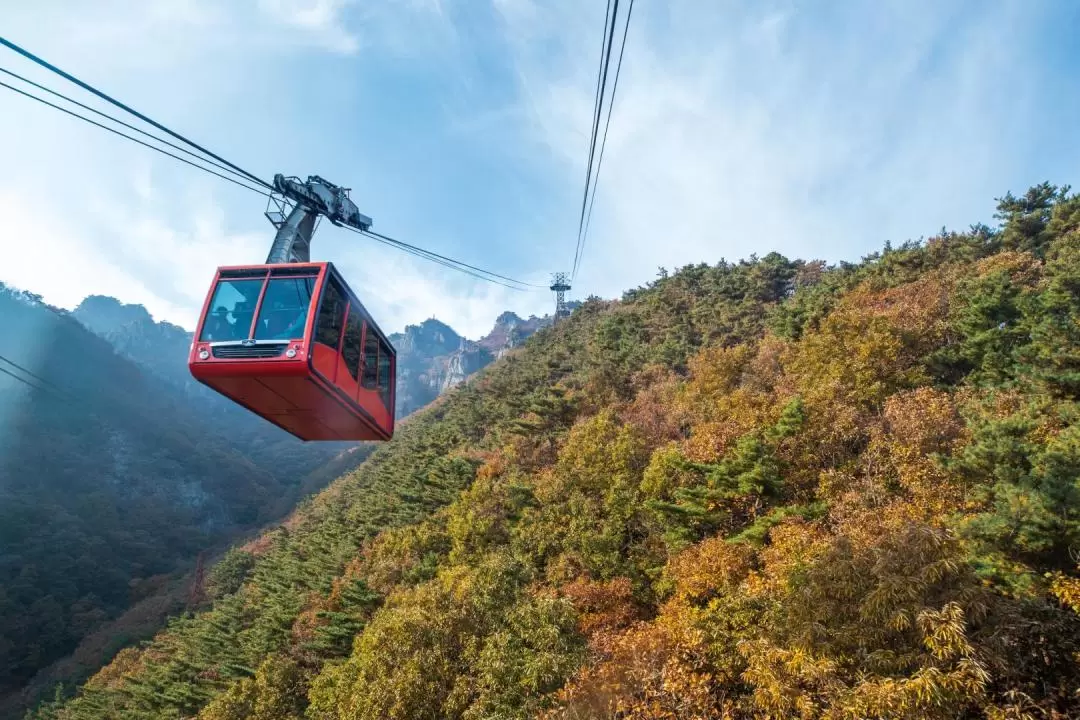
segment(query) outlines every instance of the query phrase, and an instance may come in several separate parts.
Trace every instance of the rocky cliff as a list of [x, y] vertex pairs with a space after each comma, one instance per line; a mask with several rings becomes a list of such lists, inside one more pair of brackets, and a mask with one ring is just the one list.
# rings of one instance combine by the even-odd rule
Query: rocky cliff
[[473, 341], [459, 335], [447, 325], [433, 318], [416, 325], [407, 326], [404, 332], [391, 335], [390, 339], [398, 352], [397, 377], [397, 411], [399, 417], [403, 417], [432, 401], [440, 394], [460, 383], [467, 377], [483, 368], [522, 342], [538, 330], [551, 322], [550, 316], [539, 318], [531, 315], [526, 321], [509, 311], [498, 316], [491, 331], [481, 339]]

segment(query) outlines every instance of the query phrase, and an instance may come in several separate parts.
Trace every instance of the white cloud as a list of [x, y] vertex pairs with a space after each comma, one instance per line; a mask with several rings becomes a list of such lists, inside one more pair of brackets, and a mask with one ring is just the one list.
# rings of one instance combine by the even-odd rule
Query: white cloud
[[345, 54], [355, 53], [359, 48], [359, 38], [345, 27], [344, 13], [356, 0], [259, 0], [259, 9], [276, 21], [307, 34], [328, 50]]
[[[989, 218], [993, 196], [1040, 180], [1071, 181], [1051, 173], [1078, 165], [1078, 151], [1062, 145], [1054, 156], [1033, 151], [1036, 140], [1072, 130], [1056, 102], [1075, 88], [1049, 81], [1034, 34], [1050, 11], [1004, 2], [968, 5], [963, 16], [950, 5], [899, 1], [803, 9], [797, 2], [674, 0], [636, 5], [588, 245], [574, 294], [611, 296], [653, 278], [656, 268], [776, 251], [792, 256], [854, 259], [881, 244]], [[211, 0], [103, 0], [81, 9], [61, 0], [42, 0], [5, 10], [5, 33], [81, 74], [229, 156], [291, 162], [315, 152], [340, 152], [343, 166], [364, 160], [359, 140], [347, 136], [354, 121], [369, 130], [380, 103], [353, 104], [361, 88], [406, 93], [412, 83], [437, 97], [453, 118], [448, 126], [415, 123], [419, 133], [444, 134], [463, 147], [464, 134], [479, 138], [492, 161], [529, 177], [516, 226], [537, 228], [535, 238], [513, 236], [523, 258], [561, 244], [570, 263], [588, 141], [603, 5], [572, 0], [492, 0], [502, 38], [463, 25], [481, 6], [432, 0], [250, 0], [222, 3]], [[0, 267], [0, 278], [70, 308], [89, 293], [112, 294], [190, 329], [215, 265], [262, 261], [272, 235], [256, 198], [49, 111], [31, 109], [6, 93], [0, 96], [0, 138], [0, 166], [19, 169], [0, 179], [0, 209], [16, 260]], [[388, 333], [435, 314], [472, 338], [483, 334], [502, 310], [543, 313], [553, 305], [548, 291], [525, 295], [463, 277], [323, 225], [316, 239], [318, 256], [333, 258]], [[398, 212], [425, 216], [425, 199], [403, 186]], [[483, 197], [484, 178], [460, 177]], [[289, 80], [267, 71], [269, 66], [296, 70]], [[504, 87], [488, 88], [511, 77], [511, 104]], [[306, 73], [312, 79], [299, 91], [293, 83]], [[479, 200], [469, 213], [490, 211]]]
[[[396, 332], [408, 324], [416, 324], [433, 316], [451, 325], [458, 333], [476, 340], [490, 331], [497, 316], [510, 307], [521, 315], [550, 313], [553, 305], [549, 291], [519, 291], [486, 282], [475, 282], [460, 274], [424, 260], [417, 259], [369, 240], [350, 236], [346, 238], [352, 250], [347, 251], [341, 246], [329, 251], [352, 288], [385, 332]], [[334, 242], [324, 234], [315, 241], [322, 243]], [[327, 233], [331, 228], [323, 227], [320, 232]]]
[[0, 213], [5, 219], [11, 261], [0, 264], [0, 282], [16, 287], [29, 289], [42, 295], [45, 301], [61, 307], [73, 308], [86, 296], [92, 294], [114, 295], [121, 288], [124, 301], [146, 305], [158, 318], [177, 318], [184, 315], [185, 309], [162, 300], [156, 290], [118, 266], [107, 250], [86, 243], [84, 227], [73, 227], [50, 209], [45, 202], [29, 200], [24, 196], [3, 191], [0, 195]]
[[90, 225], [96, 236], [109, 241], [100, 245], [102, 251], [116, 255], [115, 265], [128, 272], [132, 278], [153, 289], [154, 299], [146, 306], [155, 316], [191, 329], [217, 266], [261, 262], [269, 246], [268, 233], [229, 231], [224, 211], [208, 189], [185, 197], [169, 196], [151, 191], [148, 199], [137, 202], [125, 201], [115, 193], [93, 195], [87, 211]]
[[[1039, 41], [1024, 29], [1035, 9], [1023, 4], [989, 3], [967, 7], [963, 18], [954, 7], [903, 2], [847, 5], [843, 9], [802, 11], [792, 3], [687, 2], [639, 3], [635, 9], [588, 243], [576, 290], [610, 295], [653, 277], [656, 268], [780, 251], [790, 256], [854, 259], [882, 245], [989, 218], [993, 197], [1028, 180], [1017, 176], [1017, 158], [1031, 152], [1024, 134], [1044, 78], [1038, 55]], [[581, 187], [587, 149], [603, 4], [584, 13], [579, 2], [534, 3], [523, 0], [493, 0], [517, 59], [521, 110], [531, 115], [534, 141], [552, 151], [553, 162], [536, 164], [559, 183]], [[559, 53], [544, 55], [557, 35]], [[1016, 94], [1003, 103], [1003, 87]], [[576, 220], [577, 204], [564, 208]]]

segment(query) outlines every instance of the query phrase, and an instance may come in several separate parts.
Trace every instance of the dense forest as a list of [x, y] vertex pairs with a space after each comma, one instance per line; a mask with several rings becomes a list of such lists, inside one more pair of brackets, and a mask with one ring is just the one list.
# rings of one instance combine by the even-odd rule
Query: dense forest
[[343, 449], [308, 447], [266, 423], [229, 434], [213, 422], [230, 417], [162, 378], [83, 326], [74, 316], [45, 305], [37, 297], [0, 286], [0, 325], [4, 336], [0, 356], [0, 505], [0, 708], [36, 673], [74, 650], [78, 644], [145, 599], [158, 598], [105, 637], [97, 636], [85, 662], [91, 672], [125, 644], [158, 628], [168, 612], [182, 609], [186, 595], [176, 576], [191, 570], [200, 552], [226, 549], [229, 541], [281, 517], [321, 478], [323, 488], [332, 478], [311, 475]]
[[1080, 514], [1080, 196], [1045, 184], [999, 200], [997, 226], [946, 233], [833, 267], [778, 256], [681, 268], [615, 301], [590, 300], [400, 426], [397, 437], [261, 538], [231, 551], [209, 570], [206, 598], [200, 610], [177, 617], [150, 642], [126, 648], [71, 696], [67, 687], [33, 714], [34, 719], [161, 718], [238, 719], [609, 717], [668, 718], [1062, 718], [1080, 715]]
[[[303, 497], [322, 488], [363, 461], [372, 448], [362, 443], [304, 443], [193, 380], [186, 365], [192, 334], [168, 322], [156, 321], [145, 308], [104, 296], [89, 296], [70, 313], [45, 304], [38, 296], [0, 286], [0, 425], [0, 618], [0, 719], [12, 716], [58, 683], [81, 682], [126, 644], [152, 636], [171, 615], [192, 604], [199, 555], [213, 559], [236, 540], [282, 518]], [[432, 401], [452, 379], [447, 373], [457, 354], [476, 359], [475, 345], [438, 321], [430, 320], [395, 336], [401, 366], [415, 371], [399, 376], [398, 417]], [[486, 364], [511, 343], [510, 328], [521, 324], [527, 337], [543, 320], [524, 321], [505, 312], [483, 340]]]

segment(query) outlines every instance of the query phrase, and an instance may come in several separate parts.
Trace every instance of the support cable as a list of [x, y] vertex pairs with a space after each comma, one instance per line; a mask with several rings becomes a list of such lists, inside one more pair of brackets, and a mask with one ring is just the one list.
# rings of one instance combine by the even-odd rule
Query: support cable
[[[30, 381], [0, 366], [0, 374], [8, 376], [26, 385], [31, 388], [55, 397], [61, 399], [65, 399], [58, 392]], [[19, 369], [33, 377], [38, 378], [36, 375], [26, 370], [17, 364], [0, 355], [0, 360]]]
[[207, 163], [241, 179], [246, 180], [245, 176], [229, 167], [144, 130], [81, 102], [41, 84], [38, 83], [0, 66], [0, 72], [88, 111], [185, 154], [196, 159]]
[[515, 290], [522, 291], [532, 288], [541, 288], [542, 286], [522, 281], [479, 268], [463, 262], [409, 244], [370, 230], [364, 231], [344, 226], [353, 232], [421, 258], [485, 281], [500, 285]]
[[583, 231], [592, 175], [592, 171], [595, 149], [599, 128], [599, 122], [602, 111], [613, 39], [618, 10], [618, 0], [614, 0], [611, 16], [605, 18], [605, 33], [603, 55], [601, 60], [600, 83], [598, 90], [598, 96], [599, 100], [596, 106], [597, 111], [594, 115], [589, 155], [587, 163], [587, 173], [583, 196], [578, 235], [573, 265], [575, 275], [583, 245]]
[[[595, 174], [592, 185], [592, 195], [590, 199], [583, 234], [581, 240], [581, 254], [583, 255], [584, 247], [586, 242], [594, 204], [596, 197], [597, 189], [608, 132], [625, 50], [629, 26], [633, 8], [634, 0], [629, 0], [628, 10], [615, 73], [611, 97], [608, 103], [608, 111]], [[572, 280], [575, 279], [581, 257], [576, 259], [572, 274]]]
[[[607, 0], [607, 5], [605, 13], [605, 21], [601, 39], [601, 47], [595, 87], [594, 108], [591, 123], [589, 150], [589, 158], [587, 162], [585, 181], [584, 185], [586, 194], [591, 180], [591, 162], [595, 147], [599, 118], [601, 114], [602, 102], [601, 83], [604, 64], [604, 60], [607, 43], [608, 25], [612, 22], [611, 11], [612, 0]], [[580, 243], [581, 227], [579, 223], [578, 243]], [[575, 245], [575, 263], [579, 248]], [[584, 214], [584, 198], [582, 213]]]
[[30, 60], [72, 82], [91, 93], [181, 141], [210, 157], [228, 166], [259, 185], [272, 189], [271, 185], [265, 181], [219, 156], [119, 101], [57, 67], [1, 36], [0, 44], [5, 46]]
[[[145, 116], [0, 36], [0, 43], [33, 61], [209, 156], [212, 160], [198, 155], [155, 135], [149, 133], [8, 70], [0, 68], [1, 72], [114, 122], [239, 177], [241, 181], [153, 145], [26, 91], [1, 81], [0, 86], [114, 134], [266, 197], [270, 194], [259, 188], [246, 184], [249, 180], [266, 189], [273, 190], [273, 186], [230, 162]], [[475, 278], [520, 291], [529, 288], [542, 288], [546, 286], [524, 282], [465, 263], [369, 230], [364, 231], [344, 225], [348, 229], [387, 245], [469, 275]], [[598, 109], [594, 124], [598, 130], [599, 113]], [[610, 40], [605, 46], [610, 57]], [[596, 132], [592, 140], [595, 147]], [[603, 77], [606, 83], [606, 66]], [[612, 22], [611, 34], [615, 30]], [[619, 0], [614, 0], [616, 8]]]
[[43, 384], [50, 387], [57, 392], [63, 392], [63, 390], [50, 381], [31, 371], [19, 364], [1, 355], [0, 356], [0, 361], [1, 361], [13, 367]]
[[60, 106], [45, 99], [27, 92], [4, 82], [0, 80], [0, 86], [74, 117], [143, 146], [163, 154], [186, 164], [204, 171], [265, 197], [269, 194], [263, 190], [248, 185], [223, 174], [138, 139], [132, 136], [98, 122], [90, 118]]

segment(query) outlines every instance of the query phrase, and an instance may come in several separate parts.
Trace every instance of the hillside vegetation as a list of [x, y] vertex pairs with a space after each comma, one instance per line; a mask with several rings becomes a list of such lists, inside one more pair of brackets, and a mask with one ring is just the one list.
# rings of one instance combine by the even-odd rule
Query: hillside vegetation
[[[130, 641], [153, 635], [169, 613], [182, 609], [187, 592], [178, 578], [192, 569], [199, 552], [224, 551], [233, 540], [282, 518], [305, 492], [325, 487], [332, 478], [317, 473], [338, 451], [356, 444], [306, 445], [266, 422], [168, 382], [164, 369], [176, 364], [186, 374], [187, 339], [170, 346], [165, 325], [157, 342], [145, 343], [159, 355], [144, 354], [145, 364], [87, 329], [71, 315], [43, 304], [38, 297], [0, 286], [0, 413], [0, 718], [22, 703], [24, 691], [43, 681], [35, 675], [83, 679]], [[77, 649], [78, 661], [54, 669], [49, 667]], [[141, 605], [141, 610], [114, 624], [130, 608]], [[178, 360], [165, 355], [169, 346], [180, 351]], [[143, 328], [157, 329], [147, 314]]]
[[1080, 405], [1080, 198], [1046, 184], [999, 202], [1000, 229], [978, 226], [833, 267], [770, 255], [743, 262], [686, 267], [610, 303], [592, 298], [556, 328], [549, 328], [401, 426], [398, 437], [260, 541], [234, 550], [210, 572], [211, 606], [177, 620], [147, 646], [125, 649], [71, 698], [39, 708], [36, 718], [195, 718], [202, 720], [332, 718], [1065, 718], [1080, 715], [1080, 583], [1074, 558], [1080, 546]]
[[[0, 285], [0, 354], [30, 372], [30, 376], [0, 358], [0, 718], [16, 717], [59, 684], [81, 683], [125, 645], [153, 635], [169, 617], [192, 603], [196, 556], [216, 557], [234, 541], [281, 519], [304, 497], [357, 466], [372, 450], [371, 444], [344, 442], [304, 443], [194, 380], [186, 365], [193, 333], [154, 318], [145, 308], [105, 296], [88, 296], [70, 313], [48, 306], [37, 296]], [[430, 402], [442, 391], [536, 330], [546, 319], [524, 320], [503, 312], [490, 333], [478, 342], [469, 341], [434, 319], [392, 336], [398, 353], [397, 411], [400, 418]], [[5, 373], [10, 372], [40, 387], [31, 388]]]

